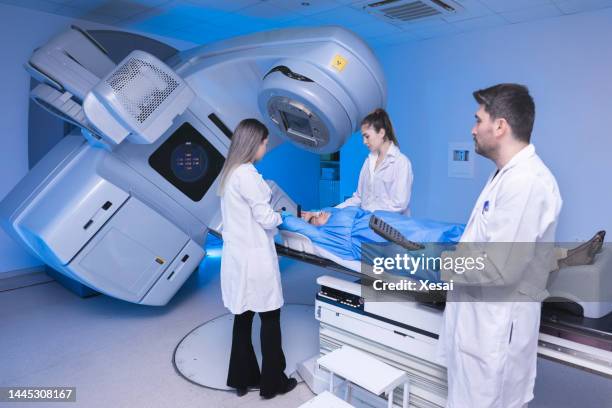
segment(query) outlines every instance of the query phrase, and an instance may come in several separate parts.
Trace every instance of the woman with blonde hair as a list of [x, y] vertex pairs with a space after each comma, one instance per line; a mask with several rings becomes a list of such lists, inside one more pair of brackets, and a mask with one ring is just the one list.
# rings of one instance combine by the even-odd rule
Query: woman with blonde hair
[[[280, 308], [283, 304], [283, 299], [278, 260], [273, 238], [277, 227], [282, 221], [281, 215], [271, 208], [271, 190], [253, 165], [265, 156], [268, 139], [268, 129], [256, 119], [246, 119], [241, 121], [234, 132], [226, 161], [221, 171], [219, 194], [221, 198], [221, 205], [223, 224], [223, 245], [221, 263], [221, 286], [224, 305], [234, 314], [233, 335], [227, 385], [236, 389], [238, 397], [245, 395], [250, 387], [259, 387], [261, 396], [267, 399], [294, 389], [298, 381], [285, 375], [286, 362], [281, 343]], [[260, 371], [251, 340], [252, 321], [255, 313], [259, 313], [261, 324], [262, 367]]]

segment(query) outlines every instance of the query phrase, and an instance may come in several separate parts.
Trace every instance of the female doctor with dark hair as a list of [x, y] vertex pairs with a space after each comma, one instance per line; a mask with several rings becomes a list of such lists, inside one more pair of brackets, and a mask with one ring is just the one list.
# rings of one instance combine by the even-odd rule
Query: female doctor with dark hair
[[[409, 207], [413, 177], [411, 162], [401, 151], [389, 116], [385, 110], [377, 109], [365, 117], [361, 123], [361, 130], [363, 142], [370, 151], [361, 168], [357, 189], [351, 197], [336, 206], [338, 208], [356, 206], [368, 211], [388, 211], [410, 216]], [[316, 214], [315, 212], [301, 212], [306, 221]]]
[[359, 177], [357, 191], [348, 199], [336, 207], [341, 208], [352, 206], [358, 206], [367, 211], [374, 211], [378, 210], [395, 212], [410, 216], [409, 206], [413, 176], [411, 162], [399, 149], [399, 145], [389, 116], [384, 109], [377, 109], [365, 117], [361, 123], [361, 131], [364, 143], [370, 152], [363, 165]]
[[[227, 158], [221, 173], [220, 194], [223, 225], [223, 244], [221, 264], [221, 286], [224, 305], [234, 314], [233, 335], [227, 385], [236, 389], [238, 397], [245, 395], [250, 387], [259, 387], [261, 396], [267, 399], [291, 391], [297, 384], [296, 380], [285, 375], [286, 362], [281, 343], [280, 308], [283, 304], [283, 299], [278, 260], [273, 239], [277, 227], [282, 221], [281, 215], [271, 208], [271, 191], [253, 164], [265, 156], [268, 139], [268, 129], [256, 119], [245, 119], [239, 123], [233, 135]], [[261, 325], [262, 368], [260, 372], [251, 340], [252, 321], [255, 313], [259, 313]]]

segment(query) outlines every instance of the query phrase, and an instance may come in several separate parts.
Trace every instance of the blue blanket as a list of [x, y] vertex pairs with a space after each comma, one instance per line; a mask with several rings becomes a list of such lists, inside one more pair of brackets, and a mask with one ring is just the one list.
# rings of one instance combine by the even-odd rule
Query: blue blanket
[[370, 219], [373, 213], [398, 230], [409, 240], [420, 243], [437, 243], [452, 244], [458, 242], [465, 228], [464, 224], [446, 223], [404, 216], [397, 213], [382, 211], [369, 212], [357, 207], [347, 207], [342, 209], [332, 208], [325, 208], [321, 211], [331, 212], [331, 216], [326, 224], [322, 226], [314, 226], [295, 216], [289, 215], [278, 228], [306, 235], [313, 243], [346, 260], [361, 260], [362, 253], [361, 246], [366, 243], [383, 243], [388, 242], [372, 230], [369, 226]]

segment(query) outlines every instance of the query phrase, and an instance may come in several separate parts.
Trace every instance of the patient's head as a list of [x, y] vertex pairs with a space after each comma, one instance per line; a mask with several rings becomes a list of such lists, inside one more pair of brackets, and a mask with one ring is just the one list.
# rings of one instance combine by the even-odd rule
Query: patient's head
[[331, 214], [330, 212], [323, 211], [319, 211], [321, 212], [310, 213], [302, 217], [307, 221], [307, 222], [311, 224], [316, 226], [320, 226], [325, 225], [328, 221]]

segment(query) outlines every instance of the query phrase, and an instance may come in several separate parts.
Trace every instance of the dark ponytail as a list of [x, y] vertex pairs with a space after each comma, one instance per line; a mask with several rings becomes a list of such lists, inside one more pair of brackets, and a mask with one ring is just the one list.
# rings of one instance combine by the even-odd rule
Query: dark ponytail
[[399, 147], [399, 144], [397, 139], [389, 116], [385, 110], [380, 107], [367, 115], [361, 122], [361, 126], [372, 126], [378, 133], [381, 129], [385, 129], [385, 138], [389, 140], [394, 144]]

